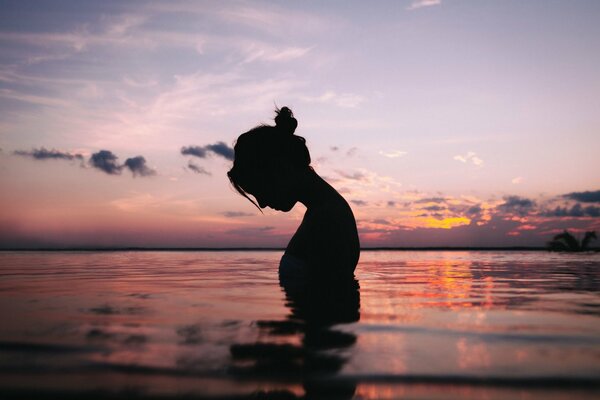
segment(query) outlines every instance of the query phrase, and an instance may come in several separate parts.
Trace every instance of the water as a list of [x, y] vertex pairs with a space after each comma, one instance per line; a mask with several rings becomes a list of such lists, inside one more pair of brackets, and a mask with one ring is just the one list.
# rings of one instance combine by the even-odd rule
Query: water
[[357, 280], [332, 288], [281, 287], [277, 275], [279, 252], [0, 252], [0, 397], [37, 398], [63, 397], [110, 398], [191, 396], [201, 398], [490, 398], [598, 398], [600, 391], [600, 254], [555, 254], [540, 252], [363, 252], [356, 274]]

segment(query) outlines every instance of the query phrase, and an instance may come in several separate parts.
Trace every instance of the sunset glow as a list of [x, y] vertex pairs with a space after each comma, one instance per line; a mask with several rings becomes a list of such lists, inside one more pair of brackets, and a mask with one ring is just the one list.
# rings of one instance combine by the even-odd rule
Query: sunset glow
[[553, 235], [567, 229], [580, 236], [587, 230], [600, 230], [600, 113], [600, 31], [598, 2], [409, 0], [371, 3], [229, 1], [104, 2], [2, 2], [0, 34], [0, 248], [77, 247], [284, 247], [301, 220], [305, 208], [299, 204], [289, 213], [260, 212], [232, 189], [226, 176], [233, 157], [232, 147], [238, 135], [261, 123], [272, 124], [274, 106], [290, 106], [299, 122], [296, 133], [306, 138], [315, 170], [342, 194], [353, 208], [363, 246], [543, 246]]

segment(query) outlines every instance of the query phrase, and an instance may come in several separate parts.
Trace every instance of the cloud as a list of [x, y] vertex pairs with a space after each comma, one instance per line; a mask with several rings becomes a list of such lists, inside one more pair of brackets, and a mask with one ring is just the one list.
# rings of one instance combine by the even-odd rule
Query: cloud
[[242, 212], [236, 211], [226, 211], [224, 212], [220, 213], [226, 217], [230, 218], [249, 217], [255, 216], [255, 214], [251, 213]]
[[203, 146], [185, 146], [181, 148], [181, 155], [189, 155], [201, 158], [206, 158], [210, 151], [211, 152], [225, 158], [225, 159], [233, 161], [234, 157], [234, 150], [222, 141], [216, 143]]
[[[446, 217], [444, 214], [438, 212], [430, 214], [430, 216], [438, 220], [443, 220], [447, 219]], [[443, 225], [442, 225], [438, 227], [445, 228], [447, 227]], [[452, 224], [450, 224], [449, 227], [452, 227]], [[452, 219], [453, 218], [448, 218], [448, 219]]]
[[21, 93], [16, 90], [2, 88], [0, 91], [0, 97], [5, 98], [16, 100], [20, 102], [51, 107], [66, 107], [70, 106], [69, 102], [64, 100], [53, 97]]
[[76, 160], [83, 161], [83, 155], [79, 154], [75, 154], [57, 150], [56, 149], [48, 150], [42, 147], [38, 149], [33, 149], [30, 151], [17, 150], [12, 153], [15, 155], [26, 157], [30, 157], [37, 160], [57, 159], [62, 160], [70, 160], [68, 161]]
[[[462, 196], [458, 198], [450, 196], [425, 198], [414, 200], [403, 207], [410, 208], [412, 213], [399, 213], [396, 221], [413, 229], [428, 228], [445, 228], [444, 223], [454, 221], [475, 226], [484, 226], [499, 220], [513, 221], [517, 224], [506, 234], [511, 235], [522, 235], [524, 231], [530, 231], [532, 235], [538, 235], [550, 234], [548, 229], [557, 227], [563, 229], [575, 226], [573, 221], [586, 221], [587, 226], [579, 225], [582, 230], [597, 230], [600, 213], [600, 206], [596, 204], [561, 204], [557, 206], [556, 202], [563, 200], [565, 196], [542, 197], [538, 199], [523, 197], [516, 195], [509, 195], [500, 200], [483, 200], [470, 196]], [[445, 222], [439, 225], [431, 219]], [[593, 200], [589, 195], [583, 198]]]
[[[420, 213], [416, 216], [424, 220], [417, 221], [416, 227], [424, 227], [447, 229], [466, 224], [476, 224], [481, 225], [486, 223], [490, 218], [490, 211], [486, 210], [489, 206], [482, 207], [483, 202], [479, 199], [474, 197], [466, 196], [454, 197], [451, 196], [447, 197], [434, 197], [419, 199], [412, 202], [413, 208], [410, 202], [403, 206], [408, 207]], [[437, 220], [432, 222], [431, 218]], [[416, 209], [414, 205], [418, 205]]]
[[232, 161], [234, 160], [234, 150], [223, 142], [219, 142], [205, 146], [207, 150], [212, 151], [212, 152], [225, 158]]
[[562, 207], [557, 206], [554, 210], [549, 210], [544, 212], [543, 215], [549, 217], [600, 217], [600, 207], [594, 206], [589, 206], [583, 207], [580, 203], [573, 205], [570, 209], [567, 207]]
[[[593, 205], [565, 206], [561, 204], [556, 210], [542, 209], [543, 204], [551, 204], [564, 198], [560, 196], [537, 199], [510, 195], [501, 200], [494, 199], [484, 200], [471, 196], [452, 197], [441, 194], [427, 198], [421, 193], [414, 193], [409, 191], [403, 195], [410, 201], [391, 200], [380, 205], [394, 207], [394, 217], [390, 218], [384, 214], [371, 216], [369, 223], [363, 223], [359, 228], [364, 237], [365, 242], [373, 241], [379, 245], [389, 240], [394, 244], [406, 242], [394, 240], [398, 235], [403, 237], [404, 233], [418, 235], [427, 231], [430, 236], [424, 235], [420, 245], [430, 245], [445, 234], [441, 231], [450, 230], [454, 236], [445, 237], [443, 242], [456, 240], [456, 246], [460, 243], [493, 243], [486, 240], [494, 237], [504, 243], [513, 243], [508, 238], [518, 235], [520, 241], [513, 244], [542, 245], [549, 235], [553, 234], [551, 230], [561, 231], [566, 228], [584, 230], [597, 230], [600, 213], [600, 207]], [[389, 220], [391, 228], [375, 223], [375, 218], [381, 219], [378, 223]], [[371, 206], [378, 204], [370, 202]], [[356, 211], [360, 214], [360, 207]]]
[[[347, 157], [352, 157], [356, 155], [358, 151], [358, 147], [352, 147], [346, 150], [345, 150], [340, 146], [334, 145], [329, 147], [329, 150], [334, 153], [339, 154], [341, 155], [342, 153]], [[325, 157], [321, 157], [317, 160], [323, 163], [329, 161], [329, 158]]]
[[[494, 245], [501, 242], [507, 245], [536, 245], [540, 246], [554, 234], [566, 228], [579, 232], [590, 230], [598, 230], [600, 218], [600, 204], [582, 204], [578, 205], [562, 204], [555, 209], [549, 209], [546, 205], [556, 206], [555, 202], [560, 201], [566, 202], [563, 196], [555, 196], [535, 198], [509, 195], [501, 199], [494, 198], [486, 200], [471, 196], [456, 197], [439, 193], [427, 198], [425, 193], [409, 191], [398, 195], [400, 198], [381, 203], [382, 213], [376, 215], [378, 203], [359, 196], [355, 197], [369, 201], [370, 210], [369, 220], [363, 220], [359, 227], [364, 243], [381, 245], [387, 242], [394, 245], [412, 243], [417, 236], [424, 235], [417, 242], [421, 245], [430, 245], [438, 240], [445, 244]], [[394, 207], [394, 216], [390, 218], [388, 213], [385, 209], [386, 205]], [[398, 240], [399, 237], [409, 238], [405, 235], [416, 235], [407, 241]], [[359, 218], [363, 208], [356, 208]], [[383, 224], [384, 218], [390, 222], [389, 226]], [[452, 231], [452, 235], [446, 235], [442, 231]], [[518, 236], [518, 240], [511, 239]]]
[[156, 175], [156, 171], [150, 168], [146, 164], [146, 159], [142, 156], [137, 156], [132, 158], [128, 158], [125, 162], [123, 166], [127, 168], [132, 172], [134, 177], [137, 176], [151, 176]]
[[337, 173], [344, 178], [357, 181], [364, 181], [368, 180], [368, 176], [364, 173], [360, 171], [357, 171], [353, 173], [348, 173], [340, 170], [336, 170]]
[[471, 217], [479, 215], [483, 211], [482, 207], [478, 204], [468, 208], [465, 213], [467, 215]]
[[431, 205], [433, 206], [424, 207], [423, 210], [432, 211], [442, 211], [446, 210], [446, 207], [435, 205]]
[[563, 195], [563, 197], [573, 200], [585, 203], [600, 203], [600, 190], [595, 191], [574, 192]]
[[207, 152], [205, 148], [206, 147], [194, 146], [185, 146], [181, 148], [181, 154], [184, 155], [189, 155], [201, 158], [205, 158], [207, 156]]
[[350, 200], [350, 202], [357, 206], [367, 206], [368, 204], [369, 203], [363, 200]]
[[195, 164], [190, 160], [188, 163], [187, 167], [192, 171], [198, 174], [211, 175], [213, 175], [208, 171], [206, 170], [202, 167]]
[[99, 152], [92, 154], [89, 163], [92, 167], [99, 169], [102, 171], [112, 175], [117, 175], [121, 173], [122, 167], [117, 162], [118, 157], [110, 151], [106, 150], [100, 150]]
[[[279, 38], [289, 36], [291, 32], [298, 33], [323, 34], [338, 24], [337, 20], [331, 17], [323, 18], [317, 14], [304, 12], [297, 9], [292, 12], [282, 7], [277, 7], [274, 3], [267, 7], [259, 7], [248, 5], [238, 3], [235, 7], [228, 6], [221, 7], [214, 16], [236, 26], [243, 25], [253, 30], [261, 32], [261, 37], [265, 33], [274, 37]], [[207, 5], [202, 3], [190, 2], [202, 13], [206, 13]], [[172, 2], [168, 2], [167, 10], [172, 9]], [[189, 5], [186, 5], [185, 11], [189, 10]]]
[[410, 11], [425, 7], [427, 7], [439, 5], [442, 3], [442, 0], [413, 0], [412, 2], [406, 9]]
[[477, 166], [481, 166], [483, 165], [483, 161], [481, 158], [477, 157], [475, 152], [468, 152], [465, 156], [459, 155], [454, 156], [453, 159], [459, 161], [463, 163], [467, 163], [470, 162], [475, 165]]
[[250, 63], [256, 61], [281, 62], [289, 61], [303, 57], [313, 48], [311, 47], [290, 47], [279, 49], [273, 47], [265, 44], [260, 44], [256, 42], [250, 42], [242, 51], [247, 54], [242, 63], [243, 64]]
[[447, 199], [443, 197], [431, 197], [429, 198], [425, 198], [414, 201], [415, 204], [432, 203], [442, 203], [446, 202]]
[[156, 174], [156, 171], [150, 168], [146, 164], [146, 159], [142, 156], [138, 156], [126, 159], [125, 163], [121, 165], [118, 162], [118, 158], [115, 154], [108, 150], [101, 150], [92, 154], [88, 162], [91, 166], [111, 175], [120, 175], [123, 169], [128, 169], [132, 172], [134, 177], [139, 176], [145, 177], [146, 176], [152, 176]]
[[523, 177], [519, 176], [517, 177], [516, 177], [511, 180], [512, 184], [518, 184], [522, 183], [523, 179]]
[[506, 196], [504, 198], [505, 202], [501, 204], [497, 207], [499, 211], [511, 214], [516, 214], [520, 216], [525, 216], [531, 212], [536, 206], [536, 202], [530, 199], [522, 197], [516, 196]]
[[236, 235], [247, 237], [249, 236], [270, 234], [276, 227], [270, 226], [264, 226], [262, 227], [251, 227], [234, 229], [226, 231], [226, 233]]
[[372, 223], [382, 225], [389, 225], [393, 224], [388, 220], [383, 218], [379, 218], [372, 220]]
[[302, 96], [301, 99], [306, 102], [311, 103], [333, 104], [339, 107], [346, 108], [356, 108], [365, 101], [364, 97], [356, 94], [348, 93], [339, 94], [333, 91], [327, 91], [319, 96], [311, 97], [313, 96]]
[[[126, 159], [125, 164], [118, 164], [118, 158], [115, 154], [108, 150], [101, 150], [92, 154], [88, 161], [89, 165], [111, 175], [119, 175], [124, 168], [129, 169], [133, 174], [133, 176], [149, 176], [156, 175], [156, 171], [147, 166], [146, 159], [142, 156], [138, 156]], [[84, 155], [77, 153], [71, 153], [54, 149], [50, 150], [43, 147], [29, 151], [17, 150], [12, 153], [15, 155], [32, 158], [36, 160], [63, 160], [72, 161], [76, 160], [81, 162], [83, 167]]]
[[407, 154], [407, 151], [393, 150], [392, 151], [385, 152], [387, 151], [379, 151], [379, 154], [383, 155], [384, 157], [391, 158], [398, 158], [403, 156]]

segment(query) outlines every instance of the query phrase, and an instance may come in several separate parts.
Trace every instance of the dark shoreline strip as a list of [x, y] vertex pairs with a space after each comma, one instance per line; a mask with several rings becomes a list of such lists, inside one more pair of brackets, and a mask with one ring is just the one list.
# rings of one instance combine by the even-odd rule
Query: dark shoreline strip
[[334, 385], [342, 383], [355, 385], [368, 383], [398, 385], [409, 384], [447, 385], [488, 387], [545, 389], [549, 388], [564, 389], [600, 389], [600, 380], [590, 377], [541, 376], [537, 377], [468, 376], [452, 375], [396, 375], [392, 374], [332, 376], [327, 374], [310, 374], [306, 375], [282, 373], [275, 374], [237, 373], [217, 373], [213, 372], [205, 373], [180, 369], [158, 368], [130, 365], [115, 365], [100, 364], [83, 366], [74, 370], [70, 368], [56, 368], [45, 370], [34, 368], [28, 368], [0, 369], [0, 377], [5, 378], [11, 376], [27, 375], [33, 378], [37, 376], [64, 374], [70, 376], [83, 374], [89, 377], [98, 374], [108, 373], [129, 375], [144, 376], [150, 379], [157, 376], [176, 378], [216, 379], [226, 381], [296, 383], [306, 381]]

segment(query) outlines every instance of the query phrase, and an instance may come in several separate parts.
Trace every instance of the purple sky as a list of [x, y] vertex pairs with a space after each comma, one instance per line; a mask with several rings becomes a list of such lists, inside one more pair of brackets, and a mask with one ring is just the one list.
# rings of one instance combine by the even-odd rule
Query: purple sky
[[231, 163], [231, 147], [239, 134], [260, 123], [272, 123], [274, 104], [291, 106], [299, 122], [298, 134], [306, 137], [315, 169], [351, 202], [364, 246], [475, 246], [542, 245], [565, 227], [579, 234], [590, 229], [600, 230], [600, 66], [600, 1], [427, 0], [378, 2], [271, 2], [249, 1], [220, 2], [0, 1], [0, 247], [77, 246], [285, 246], [305, 211], [300, 204], [288, 215], [266, 210], [264, 216], [231, 188], [225, 174]]

